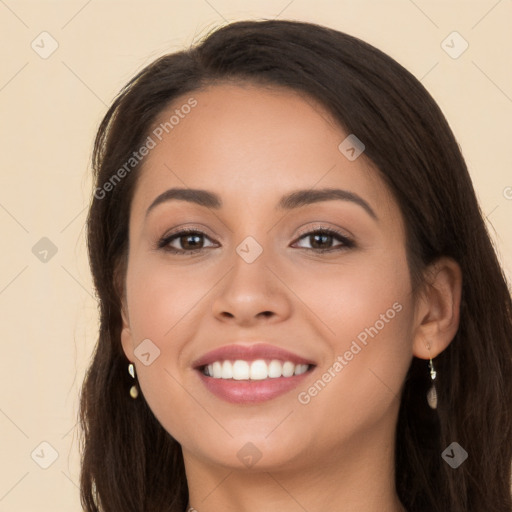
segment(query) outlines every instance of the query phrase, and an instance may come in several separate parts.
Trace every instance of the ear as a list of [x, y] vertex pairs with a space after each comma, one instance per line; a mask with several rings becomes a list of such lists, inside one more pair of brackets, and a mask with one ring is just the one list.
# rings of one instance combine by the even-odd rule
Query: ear
[[121, 343], [125, 354], [129, 361], [134, 362], [134, 343], [130, 325], [129, 318], [127, 311], [127, 307], [125, 297], [121, 301], [122, 306], [121, 307], [122, 324], [121, 337]]
[[443, 257], [430, 264], [425, 273], [425, 284], [416, 304], [413, 331], [413, 355], [422, 359], [433, 358], [446, 349], [453, 339], [459, 327], [461, 294], [462, 290], [462, 273], [460, 267], [452, 258]]
[[129, 361], [134, 362], [134, 344], [129, 319], [125, 284], [123, 281], [123, 276], [125, 275], [126, 263], [123, 259], [121, 264], [116, 266], [114, 273], [114, 285], [120, 299], [121, 307], [122, 324], [121, 337], [121, 343], [124, 352]]

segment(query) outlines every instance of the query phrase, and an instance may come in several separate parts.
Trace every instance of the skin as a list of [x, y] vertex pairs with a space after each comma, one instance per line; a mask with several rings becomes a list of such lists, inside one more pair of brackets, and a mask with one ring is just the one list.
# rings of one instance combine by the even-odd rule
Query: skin
[[[130, 243], [123, 304], [122, 346], [128, 359], [134, 363], [141, 391], [159, 422], [182, 446], [192, 507], [200, 512], [227, 511], [403, 511], [394, 488], [394, 436], [402, 386], [413, 355], [425, 359], [433, 358], [447, 347], [458, 328], [461, 279], [459, 266], [445, 257], [426, 270], [427, 285], [423, 293], [413, 296], [406, 256], [404, 222], [398, 206], [376, 170], [362, 156], [350, 162], [337, 147], [347, 135], [317, 103], [290, 90], [249, 85], [219, 84], [176, 100], [157, 122], [164, 121], [192, 95], [198, 103], [146, 157], [131, 207], [129, 235]], [[210, 350], [237, 342], [249, 344], [262, 340], [315, 361], [317, 366], [300, 387], [265, 403], [236, 405], [221, 400], [208, 392], [190, 363]], [[402, 308], [307, 405], [296, 398], [318, 380], [364, 329], [374, 325], [397, 302]], [[275, 208], [282, 195], [297, 189], [316, 189], [336, 187], [356, 193], [370, 205], [379, 219], [375, 220], [359, 204], [338, 200], [321, 201], [284, 212]], [[220, 195], [224, 206], [217, 210], [180, 200], [161, 203], [146, 216], [146, 210], [157, 196], [171, 187], [202, 188]], [[163, 236], [187, 227], [201, 230], [206, 234], [194, 247], [204, 247], [193, 255], [176, 255], [154, 247]], [[314, 237], [306, 235], [321, 226], [354, 238], [355, 247], [345, 247], [335, 238], [315, 244]], [[146, 338], [160, 349], [159, 356], [147, 367], [134, 355], [134, 349]], [[235, 250], [250, 235], [264, 250], [250, 265]], [[251, 442], [262, 456], [252, 467], [247, 467], [236, 453]], [[194, 239], [177, 237], [171, 244], [177, 250], [193, 247]], [[321, 254], [315, 247], [340, 248], [344, 249]]]

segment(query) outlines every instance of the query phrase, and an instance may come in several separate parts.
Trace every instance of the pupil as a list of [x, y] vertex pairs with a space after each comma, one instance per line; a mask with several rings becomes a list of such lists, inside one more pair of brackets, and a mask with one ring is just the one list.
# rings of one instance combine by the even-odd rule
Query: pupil
[[197, 245], [194, 245], [194, 241], [192, 244], [188, 244], [188, 240], [193, 239], [195, 239], [196, 244], [200, 238], [200, 236], [198, 235], [187, 235], [181, 238], [187, 240], [187, 241], [184, 245], [186, 249], [188, 245], [191, 248], [197, 248]]
[[[315, 243], [312, 245], [316, 245], [317, 238], [318, 239], [324, 239], [324, 243], [325, 243], [325, 239], [329, 239], [326, 241], [330, 241], [330, 240], [332, 237], [332, 235], [322, 234], [316, 234], [318, 235], [313, 235], [315, 240]], [[320, 246], [322, 243], [323, 242], [320, 242]]]

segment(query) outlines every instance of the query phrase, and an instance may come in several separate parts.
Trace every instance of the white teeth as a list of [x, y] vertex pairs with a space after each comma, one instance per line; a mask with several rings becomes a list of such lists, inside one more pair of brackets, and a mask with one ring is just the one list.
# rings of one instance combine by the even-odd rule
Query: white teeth
[[262, 380], [268, 378], [268, 366], [264, 360], [256, 360], [251, 363], [250, 370], [250, 380]]
[[241, 360], [236, 360], [233, 364], [232, 368], [233, 372], [233, 380], [245, 380], [249, 379], [249, 362]]
[[221, 378], [222, 376], [222, 364], [219, 362], [217, 361], [213, 363], [213, 377], [216, 378]]
[[280, 361], [276, 360], [272, 360], [269, 365], [268, 370], [268, 376], [271, 378], [276, 378], [281, 377], [282, 373], [282, 364]]
[[288, 361], [272, 360], [268, 362], [262, 359], [251, 361], [239, 360], [231, 361], [227, 360], [223, 361], [216, 361], [204, 367], [203, 372], [207, 376], [219, 379], [248, 380], [264, 380], [268, 378], [290, 377], [296, 375], [300, 375], [309, 370], [309, 364], [300, 364], [296, 365], [292, 362]]
[[308, 370], [309, 366], [310, 365], [305, 364], [301, 364], [296, 366], [294, 374], [297, 375], [303, 374], [304, 373]]
[[285, 377], [289, 377], [293, 376], [295, 369], [295, 365], [291, 362], [288, 361], [284, 363], [283, 368], [283, 376]]
[[222, 369], [222, 373], [221, 378], [227, 379], [231, 379], [233, 377], [233, 373], [232, 364], [231, 362], [227, 360], [223, 362]]

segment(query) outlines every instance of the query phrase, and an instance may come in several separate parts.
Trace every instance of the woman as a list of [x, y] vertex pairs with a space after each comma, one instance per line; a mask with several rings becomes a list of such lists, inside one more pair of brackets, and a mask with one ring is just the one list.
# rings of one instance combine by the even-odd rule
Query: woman
[[217, 30], [192, 49], [162, 57], [140, 72], [121, 92], [101, 123], [93, 154], [96, 187], [88, 218], [89, 257], [100, 304], [100, 338], [80, 396], [83, 437], [81, 496], [86, 512], [216, 510], [474, 512], [512, 510], [510, 483], [512, 452], [512, 331], [510, 294], [482, 219], [468, 171], [451, 130], [434, 100], [415, 78], [387, 55], [354, 37], [314, 24], [276, 20], [236, 22]]

